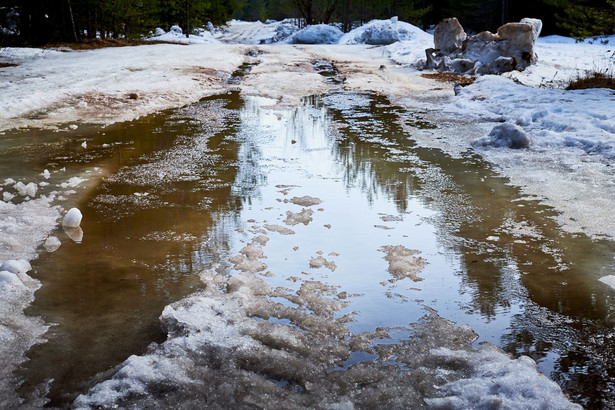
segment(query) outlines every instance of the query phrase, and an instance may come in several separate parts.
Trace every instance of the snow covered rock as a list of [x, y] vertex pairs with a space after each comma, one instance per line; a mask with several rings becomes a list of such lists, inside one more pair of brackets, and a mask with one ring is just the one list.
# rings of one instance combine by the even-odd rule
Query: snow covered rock
[[529, 147], [531, 140], [525, 131], [517, 125], [510, 123], [503, 123], [494, 127], [487, 137], [481, 138], [474, 141], [472, 145], [479, 147], [503, 147], [516, 149]]
[[[425, 68], [480, 75], [485, 74], [498, 74], [515, 70], [522, 70], [536, 62], [537, 57], [534, 51], [534, 46], [542, 28], [542, 22], [537, 19], [526, 18], [517, 23], [508, 23], [498, 28], [496, 34], [486, 31], [468, 37], [456, 18], [450, 18], [440, 22], [434, 31], [434, 41], [435, 49], [426, 49], [427, 60]], [[472, 60], [473, 66], [467, 62]]]
[[342, 31], [336, 27], [324, 24], [320, 24], [316, 25], [310, 25], [300, 30], [288, 38], [287, 42], [291, 44], [334, 44], [338, 42], [343, 35]]
[[81, 211], [77, 208], [73, 208], [68, 211], [68, 212], [64, 218], [62, 224], [64, 227], [73, 228], [79, 227], [82, 219], [82, 215]]
[[425, 33], [417, 27], [405, 22], [400, 21], [395, 17], [388, 20], [373, 20], [366, 24], [358, 28], [353, 30], [346, 34], [340, 39], [339, 44], [359, 44], [382, 45], [388, 45], [400, 41], [406, 41], [411, 40], [418, 36], [424, 36]]

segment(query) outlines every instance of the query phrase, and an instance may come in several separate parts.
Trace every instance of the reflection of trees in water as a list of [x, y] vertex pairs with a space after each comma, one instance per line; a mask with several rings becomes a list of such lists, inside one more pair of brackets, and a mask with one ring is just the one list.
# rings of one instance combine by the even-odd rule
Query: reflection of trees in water
[[165, 340], [158, 319], [164, 307], [203, 286], [196, 273], [210, 265], [213, 257], [228, 248], [229, 225], [238, 226], [237, 216], [242, 205], [241, 198], [233, 195], [232, 189], [237, 173], [238, 150], [241, 143], [227, 137], [237, 134], [239, 95], [232, 94], [217, 98], [211, 98], [177, 111], [115, 126], [94, 137], [93, 147], [102, 145], [99, 139], [106, 142], [135, 142], [128, 145], [116, 145], [107, 165], [109, 177], [89, 193], [80, 206], [84, 214], [82, 225], [85, 235], [81, 245], [64, 240], [62, 246], [54, 254], [45, 254], [35, 263], [38, 278], [44, 283], [28, 313], [42, 316], [47, 323], [57, 323], [46, 336], [48, 342], [34, 347], [28, 354], [30, 360], [21, 372], [25, 381], [20, 393], [26, 397], [48, 379], [53, 378], [48, 396], [54, 406], [63, 406], [87, 387], [87, 381], [96, 374], [120, 363], [130, 355], [142, 353], [151, 342]]
[[[335, 153], [343, 169], [344, 182], [349, 186], [357, 186], [362, 190], [371, 205], [374, 198], [380, 195], [384, 195], [393, 199], [400, 213], [408, 212], [408, 202], [420, 187], [420, 180], [414, 173], [406, 171], [410, 167], [419, 166], [417, 158], [405, 150], [415, 144], [403, 134], [400, 127], [396, 123], [399, 109], [388, 105], [386, 100], [381, 97], [374, 97], [369, 99], [369, 106], [353, 106], [353, 115], [349, 116], [347, 111], [341, 111], [334, 108], [330, 110], [333, 120], [347, 127], [341, 129], [342, 138], [337, 147]], [[390, 152], [394, 149], [404, 151], [404, 155], [396, 157]]]
[[512, 353], [529, 355], [540, 361], [551, 351], [559, 355], [553, 376], [567, 392], [577, 398], [589, 397], [586, 403], [592, 407], [614, 407], [615, 347], [612, 326], [614, 322], [612, 292], [596, 279], [612, 272], [614, 243], [592, 241], [582, 236], [563, 233], [549, 216], [553, 211], [534, 201], [515, 202], [521, 196], [518, 190], [493, 173], [483, 161], [475, 158], [453, 159], [438, 150], [416, 148], [397, 122], [407, 114], [389, 105], [385, 99], [375, 97], [366, 105], [353, 107], [350, 116], [347, 109], [331, 109], [334, 120], [339, 124], [342, 137], [337, 154], [343, 168], [346, 184], [361, 187], [368, 199], [376, 195], [386, 195], [395, 200], [400, 212], [407, 212], [408, 198], [417, 198], [439, 213], [431, 220], [438, 230], [440, 242], [459, 256], [462, 273], [462, 292], [469, 292], [472, 300], [467, 308], [470, 313], [478, 312], [488, 321], [515, 305], [523, 306], [523, 313], [515, 315], [508, 334], [502, 336], [503, 348]]
[[544, 360], [553, 365], [553, 373], [550, 375], [572, 399], [587, 408], [615, 408], [615, 397], [613, 393], [615, 386], [615, 351], [612, 340], [614, 336], [612, 326], [600, 321], [590, 320], [583, 318], [572, 318], [549, 310], [532, 303], [528, 303], [523, 313], [515, 316], [511, 324], [511, 332], [502, 338], [503, 348], [507, 351], [530, 356], [537, 361]]

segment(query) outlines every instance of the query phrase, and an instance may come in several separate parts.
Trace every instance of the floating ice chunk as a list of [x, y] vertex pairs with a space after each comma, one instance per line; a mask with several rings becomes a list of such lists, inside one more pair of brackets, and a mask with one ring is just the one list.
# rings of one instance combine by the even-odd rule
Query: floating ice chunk
[[527, 133], [520, 127], [512, 123], [503, 123], [494, 127], [487, 137], [477, 139], [471, 144], [477, 147], [503, 147], [516, 149], [529, 147], [531, 140]]
[[294, 213], [290, 211], [286, 211], [287, 217], [284, 223], [292, 226], [302, 223], [307, 226], [312, 220], [313, 211], [305, 208], [299, 213]]
[[6, 178], [4, 181], [3, 185], [8, 186], [6, 185], [11, 185], [15, 183], [15, 180], [11, 178]]
[[46, 168], [41, 174], [45, 179], [49, 179], [51, 175], [49, 171]]
[[67, 213], [64, 218], [62, 224], [65, 227], [74, 228], [79, 227], [82, 219], [82, 215], [81, 211], [77, 208], [71, 208]]
[[39, 186], [33, 182], [31, 182], [27, 184], [22, 183], [24, 182], [18, 181], [14, 186], [14, 188], [18, 191], [19, 195], [24, 196], [36, 197], [35, 196]]
[[283, 235], [291, 235], [296, 233], [292, 230], [288, 228], [279, 225], [269, 224], [265, 224], [264, 227], [268, 230], [272, 232], [277, 232]]
[[424, 279], [417, 276], [427, 263], [424, 258], [416, 256], [420, 251], [408, 249], [400, 245], [398, 246], [382, 246], [379, 250], [388, 254], [383, 258], [389, 262], [389, 272], [398, 279], [409, 278], [415, 281], [421, 281]]
[[321, 204], [323, 202], [320, 199], [308, 196], [304, 196], [302, 197], [293, 197], [290, 201], [291, 203], [302, 206], [306, 206], [307, 207]]
[[80, 145], [85, 149], [87, 148], [87, 141], [82, 141], [84, 142]]
[[335, 271], [336, 267], [337, 267], [334, 261], [327, 261], [324, 257], [320, 256], [314, 258], [314, 257], [310, 259], [310, 267], [313, 268], [320, 268], [324, 266], [332, 271]]
[[60, 241], [57, 237], [53, 236], [49, 236], [43, 245], [47, 251], [51, 253], [56, 251], [61, 245]]
[[63, 188], [75, 187], [82, 183], [83, 182], [87, 180], [76, 176], [69, 179], [69, 180], [59, 185]]
[[75, 124], [71, 124], [70, 126], [69, 124], [69, 128], [73, 130], [76, 130], [78, 127], [79, 126]]
[[600, 281], [614, 289], [615, 289], [615, 275], [608, 275], [599, 279]]

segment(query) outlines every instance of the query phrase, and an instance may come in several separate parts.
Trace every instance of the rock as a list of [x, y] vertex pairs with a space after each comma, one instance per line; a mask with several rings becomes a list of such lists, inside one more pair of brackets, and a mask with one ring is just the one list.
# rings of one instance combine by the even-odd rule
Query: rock
[[467, 36], [463, 28], [456, 17], [444, 19], [436, 26], [434, 33], [434, 43], [435, 49], [439, 50], [440, 52], [449, 54], [461, 49], [465, 40], [466, 40]]
[[525, 131], [517, 125], [510, 123], [503, 123], [494, 127], [487, 137], [481, 138], [474, 141], [472, 145], [479, 147], [496, 147], [501, 148], [501, 147], [517, 149], [529, 147], [531, 140]]

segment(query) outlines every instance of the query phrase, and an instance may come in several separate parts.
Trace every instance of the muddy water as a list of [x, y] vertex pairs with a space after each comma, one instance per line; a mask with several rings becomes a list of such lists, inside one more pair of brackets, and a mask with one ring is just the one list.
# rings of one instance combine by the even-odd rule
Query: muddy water
[[[206, 100], [191, 107], [85, 135], [90, 150], [47, 147], [49, 154], [37, 167], [70, 165], [75, 173], [95, 167], [102, 171], [75, 201], [84, 212], [84, 241], [76, 244], [62, 237], [63, 247], [34, 261], [35, 275], [43, 284], [29, 313], [42, 316], [51, 326], [46, 342], [32, 349], [22, 372], [24, 396], [47, 383], [52, 406], [64, 406], [130, 355], [143, 353], [149, 343], [164, 340], [157, 318], [164, 307], [200, 288], [197, 272], [228, 255], [235, 254], [258, 233], [268, 237], [265, 279], [272, 285], [296, 289], [306, 280], [320, 280], [347, 292], [351, 304], [339, 313], [359, 312], [350, 327], [355, 332], [411, 324], [433, 307], [442, 317], [471, 326], [480, 335], [478, 342], [489, 341], [515, 355], [528, 354], [578, 402], [590, 406], [615, 406], [611, 390], [615, 373], [615, 348], [612, 343], [613, 292], [597, 279], [613, 271], [614, 244], [566, 234], [548, 217], [554, 213], [532, 198], [524, 198], [478, 158], [452, 159], [438, 150], [419, 148], [399, 122], [418, 127], [434, 126], [376, 96], [336, 93], [306, 100], [304, 106], [292, 111], [273, 107], [275, 101], [233, 94]], [[414, 280], [391, 274], [383, 247], [400, 245], [416, 251], [427, 263]], [[322, 200], [317, 206], [296, 205], [292, 199], [306, 195]], [[289, 217], [303, 211], [311, 215], [297, 225]], [[309, 261], [322, 256], [328, 264], [319, 268]], [[275, 232], [274, 225], [293, 230], [291, 235]], [[358, 351], [353, 360], [367, 360]]]

